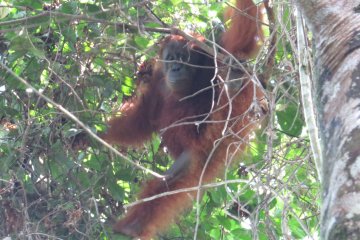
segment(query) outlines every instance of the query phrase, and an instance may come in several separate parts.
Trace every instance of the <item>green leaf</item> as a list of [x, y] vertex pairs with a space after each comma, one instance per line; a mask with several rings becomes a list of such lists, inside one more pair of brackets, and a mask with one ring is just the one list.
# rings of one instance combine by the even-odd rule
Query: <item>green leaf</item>
[[10, 107], [2, 106], [0, 108], [0, 115], [2, 115], [9, 116], [11, 119], [19, 114], [19, 111], [16, 109]]
[[35, 82], [40, 82], [40, 77], [43, 71], [43, 70], [46, 66], [46, 64], [42, 61], [41, 61], [37, 58], [44, 58], [44, 52], [41, 51], [37, 52], [43, 57], [37, 56], [31, 57], [31, 58], [27, 67], [23, 73], [23, 75], [27, 76], [28, 79]]
[[74, 30], [70, 27], [67, 27], [63, 30], [64, 40], [70, 42], [71, 44], [75, 44], [76, 42], [76, 34]]
[[86, 160], [84, 161], [84, 165], [94, 170], [100, 171], [101, 169], [101, 164], [98, 158], [93, 155], [92, 155], [89, 160]]
[[118, 201], [123, 201], [124, 199], [125, 194], [124, 189], [119, 186], [116, 182], [112, 182], [108, 183], [108, 186], [110, 193], [115, 200]]
[[225, 229], [230, 230], [231, 228], [231, 220], [227, 217], [223, 215], [217, 215], [216, 218], [218, 221], [220, 226], [224, 227]]
[[288, 134], [295, 137], [300, 135], [302, 131], [304, 125], [304, 121], [301, 118], [301, 113], [298, 105], [293, 104], [288, 104], [285, 109], [280, 111], [276, 111], [276, 115], [280, 126], [283, 131]]
[[10, 44], [10, 48], [20, 55], [19, 57], [24, 55], [27, 53], [31, 53], [32, 55], [42, 59], [46, 58], [45, 57], [45, 53], [40, 49], [36, 48], [34, 44], [41, 42], [41, 40], [37, 38], [32, 37], [24, 36], [21, 35], [13, 38]]
[[136, 36], [134, 40], [135, 40], [135, 42], [137, 45], [138, 46], [141, 48], [146, 48], [148, 45], [150, 41], [149, 38], [147, 38], [140, 36]]
[[215, 228], [211, 230], [209, 235], [213, 238], [211, 239], [221, 239], [221, 233], [220, 229], [216, 228]]
[[19, 36], [17, 36], [13, 38], [10, 43], [10, 49], [11, 49], [17, 52], [21, 51], [22, 52], [27, 52], [29, 48], [32, 48], [32, 44], [29, 38], [30, 37]]
[[236, 228], [238, 229], [235, 229], [231, 231], [231, 235], [235, 236], [238, 238], [236, 239], [246, 240], [250, 240], [252, 239], [251, 235], [252, 236], [250, 231], [240, 228]]
[[227, 191], [226, 193], [225, 187], [219, 187], [217, 188], [213, 191], [210, 192], [211, 195], [211, 199], [217, 204], [221, 204], [227, 196]]
[[133, 92], [133, 88], [125, 85], [122, 85], [121, 87], [121, 91], [125, 94], [123, 95], [130, 96], [131, 96]]
[[307, 236], [305, 232], [302, 228], [300, 224], [297, 219], [292, 217], [289, 221], [289, 226], [291, 230], [291, 231], [296, 239], [301, 239]]
[[80, 171], [82, 172], [78, 172], [77, 175], [76, 175], [80, 182], [82, 187], [86, 188], [90, 187], [92, 183], [88, 173], [84, 172]]
[[69, 14], [76, 14], [77, 12], [78, 2], [76, 1], [70, 1], [66, 2], [63, 2], [61, 5], [60, 10], [59, 8], [60, 12], [61, 12]]
[[12, 2], [14, 6], [23, 6], [23, 7], [25, 6], [30, 8], [31, 9], [42, 9], [43, 5], [43, 1], [37, 0], [16, 0]]
[[32, 55], [41, 59], [45, 59], [45, 55], [44, 51], [41, 50], [36, 48], [30, 48], [29, 51], [30, 49], [30, 53], [32, 53]]

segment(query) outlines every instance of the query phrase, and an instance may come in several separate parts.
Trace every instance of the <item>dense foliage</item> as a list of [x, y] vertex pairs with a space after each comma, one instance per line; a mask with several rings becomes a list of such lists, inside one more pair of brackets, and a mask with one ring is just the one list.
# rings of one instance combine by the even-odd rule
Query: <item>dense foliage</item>
[[[134, 74], [139, 64], [144, 60], [155, 56], [159, 39], [174, 26], [184, 30], [196, 31], [211, 39], [213, 29], [216, 36], [223, 28], [221, 16], [226, 3], [215, 1], [156, 1], [70, 1], [12, 0], [0, 2], [0, 230], [0, 237], [11, 236], [20, 238], [47, 239], [123, 239], [112, 234], [111, 223], [122, 214], [125, 205], [135, 201], [140, 184], [149, 176], [94, 140], [83, 143], [84, 130], [62, 108], [69, 111], [94, 132], [100, 132], [106, 129], [105, 121], [134, 90]], [[307, 239], [317, 238], [319, 209], [318, 182], [300, 106], [292, 7], [275, 1], [276, 22], [275, 29], [278, 36], [276, 60], [272, 76], [267, 88], [271, 109], [268, 120], [254, 135], [251, 144], [241, 162], [228, 170], [227, 179], [219, 179], [219, 183], [205, 194], [200, 206], [194, 206], [194, 210], [182, 217], [162, 238], [167, 239], [192, 239], [196, 223], [199, 220], [198, 239]], [[119, 147], [119, 151], [132, 160], [157, 172], [164, 172], [172, 162], [164, 149], [158, 136], [154, 136], [152, 141], [139, 150]], [[267, 55], [266, 48], [254, 63], [259, 72], [264, 70], [262, 64]], [[57, 104], [40, 97], [36, 90]], [[196, 217], [196, 207], [200, 208], [200, 217]]]

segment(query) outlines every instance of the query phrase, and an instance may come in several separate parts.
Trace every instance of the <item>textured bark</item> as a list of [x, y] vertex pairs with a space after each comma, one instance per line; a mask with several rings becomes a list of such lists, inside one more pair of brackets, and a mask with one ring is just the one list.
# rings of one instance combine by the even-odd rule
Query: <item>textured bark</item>
[[316, 97], [319, 124], [322, 141], [323, 167], [322, 165], [323, 199], [321, 222], [321, 239], [359, 239], [360, 233], [360, 0], [293, 0], [306, 19], [307, 23], [314, 35], [316, 80], [314, 79], [316, 88], [314, 92], [318, 93]]

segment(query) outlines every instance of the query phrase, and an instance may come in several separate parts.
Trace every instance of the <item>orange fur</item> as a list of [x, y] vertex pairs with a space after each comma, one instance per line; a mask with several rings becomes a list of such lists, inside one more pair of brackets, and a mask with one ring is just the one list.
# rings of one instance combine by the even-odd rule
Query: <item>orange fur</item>
[[[246, 145], [248, 133], [256, 126], [257, 117], [251, 107], [255, 99], [260, 102], [264, 97], [259, 88], [255, 87], [249, 79], [244, 79], [239, 89], [230, 89], [232, 98], [230, 102], [224, 91], [224, 85], [220, 78], [215, 79], [216, 85], [214, 91], [210, 89], [185, 100], [181, 100], [166, 87], [166, 78], [163, 71], [164, 67], [162, 61], [145, 62], [140, 68], [138, 78], [141, 86], [133, 99], [125, 103], [121, 110], [121, 115], [110, 120], [108, 132], [102, 136], [106, 141], [123, 145], [138, 145], [150, 138], [153, 132], [161, 133], [164, 142], [175, 161], [184, 161], [185, 165], [174, 168], [181, 171], [166, 180], [156, 178], [147, 182], [138, 197], [141, 199], [169, 191], [198, 186], [202, 172], [204, 171], [202, 183], [207, 183], [214, 180], [229, 162], [228, 153], [236, 152], [240, 153]], [[124, 217], [114, 225], [114, 231], [145, 240], [151, 239], [160, 232], [165, 230], [180, 214], [190, 207], [197, 195], [197, 191], [189, 191], [155, 199], [131, 207]], [[250, 57], [259, 49], [256, 41], [259, 31], [256, 21], [250, 20], [246, 17], [235, 15], [234, 9], [227, 10], [227, 16], [233, 16], [232, 25], [223, 37], [223, 45], [230, 53], [243, 57]], [[256, 8], [251, 0], [238, 0], [237, 8], [244, 10], [254, 18], [258, 17]], [[211, 70], [199, 69], [200, 74], [196, 75], [196, 81], [200, 84], [205, 81], [211, 88]], [[183, 37], [171, 35], [163, 41], [160, 51], [160, 56], [170, 42], [187, 42]], [[195, 44], [188, 44], [188, 51], [202, 52]], [[203, 62], [214, 64], [212, 59], [203, 55]], [[226, 79], [226, 72], [220, 72], [221, 77]], [[212, 99], [216, 100], [215, 107], [211, 108]], [[173, 124], [177, 122], [184, 123], [168, 128]], [[193, 122], [200, 122], [204, 121], [198, 126]], [[241, 78], [241, 72], [236, 76]], [[224, 136], [223, 133], [226, 125], [226, 130]]]
[[226, 50], [234, 55], [240, 59], [247, 59], [252, 57], [257, 54], [260, 46], [259, 42], [263, 37], [260, 21], [262, 20], [262, 16], [260, 12], [260, 8], [254, 4], [252, 0], [237, 0], [235, 8], [229, 7], [225, 12], [224, 17], [226, 21], [231, 21], [230, 26], [227, 31], [223, 34], [222, 38], [222, 42]]

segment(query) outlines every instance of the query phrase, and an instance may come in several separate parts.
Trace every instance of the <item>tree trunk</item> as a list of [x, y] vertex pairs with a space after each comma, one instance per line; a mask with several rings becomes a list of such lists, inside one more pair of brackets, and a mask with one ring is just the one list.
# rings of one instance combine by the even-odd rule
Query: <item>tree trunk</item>
[[305, 18], [314, 38], [315, 62], [315, 88], [318, 117], [318, 121], [322, 143], [322, 149], [323, 161], [322, 165], [323, 203], [321, 215], [321, 239], [360, 239], [360, 233], [360, 0], [294, 0]]

